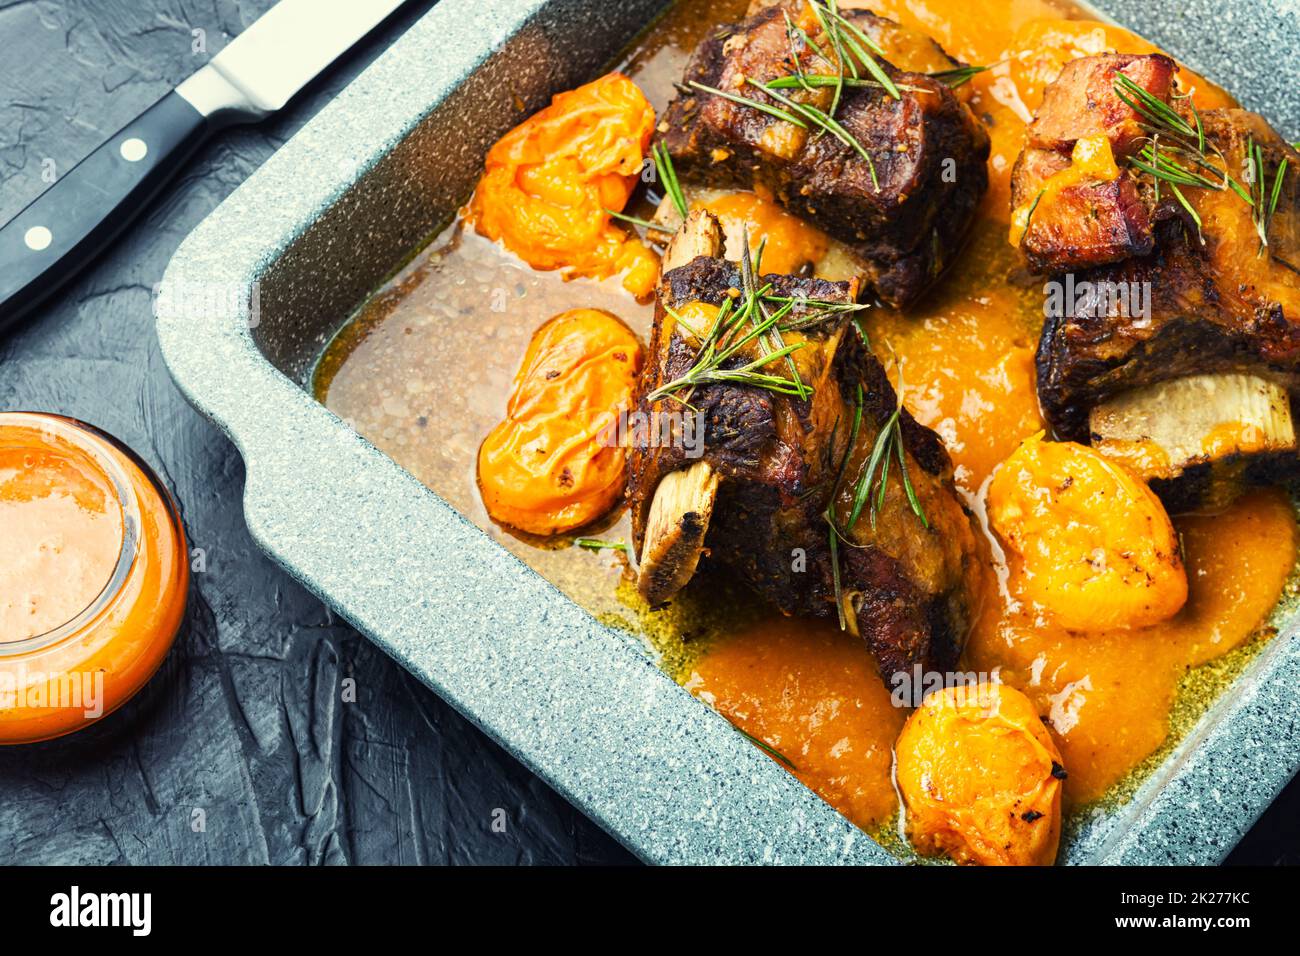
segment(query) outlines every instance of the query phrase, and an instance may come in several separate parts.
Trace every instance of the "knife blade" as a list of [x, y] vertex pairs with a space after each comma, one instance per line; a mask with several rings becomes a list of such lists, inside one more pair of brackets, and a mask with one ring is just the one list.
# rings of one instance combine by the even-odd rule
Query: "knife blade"
[[28, 314], [101, 252], [133, 219], [211, 133], [231, 124], [259, 121], [283, 108], [294, 95], [408, 0], [282, 0], [240, 34], [205, 65], [63, 175], [0, 230], [0, 331]]
[[279, 110], [310, 81], [402, 4], [403, 0], [282, 0], [216, 55], [207, 65], [177, 87], [177, 93], [208, 118], [231, 116], [237, 119], [256, 120]]

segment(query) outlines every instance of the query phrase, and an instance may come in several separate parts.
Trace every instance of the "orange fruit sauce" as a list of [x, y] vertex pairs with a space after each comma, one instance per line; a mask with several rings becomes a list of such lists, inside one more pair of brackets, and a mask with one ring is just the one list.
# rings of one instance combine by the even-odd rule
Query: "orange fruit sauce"
[[38, 741], [76, 731], [112, 712], [136, 693], [158, 669], [182, 623], [188, 584], [188, 559], [183, 531], [169, 495], [139, 461], [124, 448], [92, 428], [59, 416], [0, 412], [0, 523], [4, 528], [4, 547], [0, 549], [0, 745]]
[[[958, 490], [985, 528], [984, 495], [991, 471], [1027, 438], [1045, 427], [1037, 405], [1033, 359], [1042, 317], [1041, 283], [1011, 282], [1021, 263], [1007, 240], [1011, 169], [1044, 84], [1070, 58], [1109, 49], [1145, 54], [1155, 48], [1122, 28], [1085, 19], [1042, 0], [874, 0], [869, 9], [933, 35], [953, 56], [975, 64], [999, 64], [971, 81], [971, 105], [991, 133], [990, 187], [967, 247], [931, 296], [907, 315], [877, 309], [868, 321], [871, 338], [887, 365], [896, 354], [905, 370], [907, 404], [919, 420], [939, 432], [954, 460]], [[1286, 494], [1272, 489], [1250, 492], [1218, 516], [1181, 516], [1173, 523], [1183, 542], [1190, 598], [1174, 618], [1144, 629], [1075, 634], [1039, 620], [1008, 598], [1001, 549], [986, 539], [988, 569], [982, 607], [963, 659], [963, 670], [993, 674], [1026, 694], [1046, 721], [1069, 773], [1063, 792], [1067, 808], [1100, 798], [1165, 743], [1180, 682], [1190, 669], [1244, 645], [1260, 632], [1291, 575], [1296, 559], [1296, 518]], [[896, 815], [898, 803], [891, 775], [892, 747], [909, 711], [895, 707], [866, 650], [832, 622], [774, 617], [719, 638], [690, 666], [685, 685], [734, 723], [787, 758], [802, 781], [857, 824], [879, 834]], [[1183, 70], [1201, 108], [1231, 105], [1231, 97]]]

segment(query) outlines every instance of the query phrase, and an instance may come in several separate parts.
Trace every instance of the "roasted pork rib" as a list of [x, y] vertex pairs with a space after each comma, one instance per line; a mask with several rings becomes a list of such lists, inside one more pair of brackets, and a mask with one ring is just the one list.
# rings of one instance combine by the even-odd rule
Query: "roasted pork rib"
[[[897, 407], [897, 397], [881, 364], [861, 342], [846, 313], [825, 314], [824, 303], [853, 303], [855, 284], [766, 274], [755, 281], [770, 288], [771, 303], [795, 300], [782, 341], [801, 346], [791, 357], [812, 394], [805, 399], [746, 384], [715, 382], [652, 401], [654, 391], [685, 376], [697, 362], [705, 330], [686, 321], [698, 304], [719, 306], [743, 288], [739, 265], [722, 259], [722, 233], [709, 213], [693, 212], [666, 251], [650, 352], [641, 380], [638, 412], [647, 418], [691, 406], [704, 418], [702, 455], [693, 459], [682, 446], [633, 447], [629, 467], [634, 541], [640, 558], [639, 587], [653, 606], [665, 603], [691, 578], [701, 557], [725, 567], [786, 614], [836, 616], [836, 566], [847, 626], [862, 634], [886, 677], [919, 664], [927, 670], [945, 670], [955, 665], [970, 621], [975, 542], [969, 518], [954, 494], [949, 458], [938, 437], [903, 410], [898, 419], [909, 477], [926, 523], [912, 511], [894, 456], [882, 503], [849, 526], [854, 492], [881, 431]], [[843, 535], [832, 557], [828, 507]], [[853, 445], [849, 444], [861, 384], [862, 422]], [[733, 368], [754, 358], [748, 351], [727, 363]], [[799, 332], [792, 329], [818, 314], [822, 318]], [[780, 374], [786, 367], [775, 363], [763, 370]]]
[[[1137, 467], [1175, 512], [1222, 504], [1246, 484], [1274, 481], [1300, 470], [1290, 406], [1300, 384], [1300, 156], [1259, 115], [1224, 108], [1197, 114], [1174, 91], [1175, 64], [1163, 56], [1104, 55], [1072, 61], [1048, 89], [1013, 176], [1013, 200], [1024, 231], [1020, 246], [1031, 269], [1086, 292], [1048, 310], [1037, 356], [1039, 401], [1057, 436], [1098, 446]], [[1168, 133], [1155, 141], [1164, 159], [1221, 183], [1223, 176], [1195, 161], [1228, 171], [1239, 188], [1173, 187], [1128, 162], [1135, 155], [1151, 166], [1152, 122], [1115, 92], [1133, 89], [1116, 76], [1120, 73], [1204, 132], [1205, 148], [1191, 152]], [[1081, 154], [1079, 143], [1095, 150], [1100, 136], [1116, 162], [1107, 179], [1104, 164]], [[1263, 204], [1271, 210], [1263, 246], [1258, 221], [1260, 201], [1248, 202], [1242, 194], [1263, 193]]]
[[[833, 117], [866, 152], [869, 162], [849, 143], [816, 128], [805, 129], [762, 110], [704, 90], [702, 86], [788, 113], [788, 105], [754, 85], [801, 74], [826, 76], [838, 73], [829, 41], [803, 3], [777, 3], [705, 40], [693, 53], [676, 97], [658, 126], [680, 178], [704, 186], [767, 190], [784, 206], [846, 244], [861, 261], [870, 287], [885, 303], [908, 306], [924, 292], [956, 254], [987, 186], [988, 135], [945, 83], [922, 72], [906, 72], [881, 59], [881, 66], [899, 88], [898, 100], [879, 87], [846, 87]], [[899, 25], [862, 10], [844, 13], [866, 36], [924, 69], [955, 63], [931, 40], [910, 34], [904, 44]], [[820, 87], [810, 90], [785, 88], [783, 96], [829, 110], [834, 91]], [[814, 46], [787, 29], [787, 15]]]

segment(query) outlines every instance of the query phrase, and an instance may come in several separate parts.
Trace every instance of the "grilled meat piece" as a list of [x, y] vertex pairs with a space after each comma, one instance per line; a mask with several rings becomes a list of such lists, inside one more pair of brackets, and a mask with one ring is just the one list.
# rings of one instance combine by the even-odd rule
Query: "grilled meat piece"
[[[847, 529], [854, 491], [880, 433], [897, 406], [897, 397], [881, 364], [857, 337], [846, 314], [827, 315], [815, 302], [854, 302], [855, 283], [765, 274], [756, 283], [771, 286], [770, 295], [800, 301], [785, 321], [792, 326], [820, 315], [815, 326], [782, 332], [786, 345], [805, 344], [792, 355], [801, 380], [813, 389], [807, 400], [747, 384], [716, 382], [676, 394], [698, 409], [703, 421], [702, 455], [691, 459], [685, 447], [632, 447], [628, 462], [634, 543], [641, 558], [639, 586], [651, 604], [664, 604], [689, 579], [699, 558], [724, 566], [786, 614], [837, 615], [827, 509], [831, 509], [846, 539], [837, 545], [841, 589], [848, 625], [862, 635], [886, 677], [919, 664], [926, 670], [947, 670], [956, 664], [972, 615], [975, 543], [969, 517], [955, 496], [948, 456], [937, 436], [902, 411], [900, 420], [909, 476], [929, 527], [912, 512], [893, 458], [884, 501], [873, 522], [865, 508], [853, 529]], [[651, 422], [656, 415], [683, 409], [671, 399], [647, 400], [653, 391], [682, 377], [696, 362], [705, 328], [683, 326], [696, 303], [718, 307], [744, 285], [738, 265], [721, 259], [722, 232], [711, 215], [693, 211], [666, 256], [649, 356], [640, 382], [638, 412]], [[852, 448], [849, 440], [859, 384], [863, 395], [862, 424]], [[786, 365], [776, 362], [761, 370], [787, 376]], [[732, 358], [733, 367], [754, 358], [749, 352]]]
[[1207, 139], [1223, 151], [1229, 169], [1243, 169], [1248, 139], [1261, 147], [1270, 191], [1284, 157], [1289, 161], [1265, 247], [1261, 250], [1250, 206], [1232, 191], [1188, 188], [1184, 192], [1202, 220], [1201, 236], [1172, 199], [1162, 200], [1152, 253], [1077, 274], [1076, 281], [1100, 290], [1117, 289], [1150, 296], [1142, 315], [1116, 314], [1105, 295], [1047, 317], [1038, 351], [1039, 397], [1051, 425], [1062, 437], [1085, 440], [1088, 411], [1101, 401], [1126, 390], [1188, 375], [1216, 372], [1250, 372], [1281, 384], [1294, 393], [1300, 383], [1300, 251], [1300, 156], [1258, 116], [1241, 110], [1218, 110], [1202, 114]]
[[1041, 108], [1026, 132], [1026, 144], [1012, 172], [1013, 224], [1022, 231], [1018, 241], [1031, 272], [1052, 273], [1098, 266], [1149, 253], [1155, 245], [1148, 197], [1124, 161], [1143, 144], [1142, 118], [1115, 90], [1119, 74], [1162, 101], [1168, 100], [1177, 66], [1163, 55], [1108, 54], [1072, 60], [1046, 90]]
[[[907, 27], [898, 22], [860, 8], [840, 11], [852, 20], [853, 24], [879, 47], [887, 61], [900, 70], [918, 73], [935, 73], [951, 70], [965, 65], [949, 55], [939, 43], [927, 34]], [[746, 12], [746, 17], [752, 17], [772, 7], [783, 7], [796, 23], [816, 26], [816, 20], [807, 20], [805, 0], [752, 0]], [[960, 88], [959, 98], [968, 94], [970, 88]], [[814, 40], [817, 32], [809, 30]]]
[[[690, 86], [693, 82], [787, 112], [789, 108], [755, 85], [797, 73], [820, 75], [836, 74], [840, 67], [788, 34], [785, 17], [788, 12], [829, 57], [830, 43], [804, 8], [776, 4], [700, 43], [689, 63], [678, 95], [670, 105], [658, 130], [681, 178], [703, 186], [768, 190], [784, 206], [845, 243], [860, 258], [873, 291], [885, 302], [902, 308], [918, 299], [956, 254], [987, 186], [988, 135], [959, 98], [940, 80], [882, 62], [882, 67], [900, 89], [900, 100], [878, 87], [845, 87], [834, 118], [871, 159], [832, 134], [798, 126], [763, 111]], [[877, 34], [919, 62], [934, 62], [936, 44], [904, 46], [897, 36], [898, 25], [860, 10], [845, 13], [868, 37]], [[813, 90], [785, 89], [784, 96], [829, 112], [834, 91], [825, 87]]]
[[[1275, 183], [1278, 197], [1262, 246], [1257, 222], [1261, 202], [1249, 203], [1234, 190], [1184, 186], [1181, 191], [1195, 215], [1186, 210], [1166, 183], [1158, 194], [1151, 176], [1126, 167], [1119, 182], [1131, 183], [1151, 229], [1120, 258], [1097, 264], [1122, 250], [1122, 241], [1101, 257], [1091, 239], [1096, 219], [1071, 232], [1069, 222], [1081, 218], [1072, 212], [1058, 230], [1038, 229], [1046, 197], [1034, 214], [1023, 247], [1030, 265], [1049, 271], [1056, 287], [1087, 289], [1091, 295], [1066, 295], [1048, 308], [1037, 355], [1039, 403], [1058, 437], [1094, 443], [1138, 468], [1174, 512], [1221, 506], [1248, 484], [1271, 482], [1300, 471], [1290, 407], [1300, 386], [1300, 155], [1258, 115], [1233, 108], [1200, 113], [1209, 159], [1249, 188], [1252, 148], [1260, 150], [1264, 199], [1270, 205]], [[1100, 103], [1115, 64], [1168, 101], [1165, 58], [1108, 57], [1073, 61], [1059, 79], [1074, 99], [1050, 87], [1043, 110], [1065, 103], [1092, 105], [1119, 160], [1138, 149], [1131, 119]], [[1016, 168], [1019, 178], [1051, 161], [1030, 154], [1053, 137], [1090, 133], [1092, 126], [1050, 118], [1038, 140], [1032, 135]], [[1030, 193], [1021, 181], [1017, 198], [1023, 203]]]
[[1031, 147], [1069, 152], [1076, 140], [1100, 133], [1106, 136], [1117, 156], [1128, 156], [1146, 135], [1143, 119], [1115, 90], [1117, 74], [1121, 75], [1162, 101], [1169, 100], [1177, 67], [1173, 60], [1164, 55], [1102, 54], [1068, 62], [1056, 80], [1045, 90], [1042, 103], [1026, 133], [1026, 142]]

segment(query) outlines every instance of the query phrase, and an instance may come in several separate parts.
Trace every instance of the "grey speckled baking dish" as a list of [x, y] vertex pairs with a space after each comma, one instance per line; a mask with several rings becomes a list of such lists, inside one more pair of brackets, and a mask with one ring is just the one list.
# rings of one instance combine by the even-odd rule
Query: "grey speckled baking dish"
[[[469, 193], [487, 148], [518, 117], [516, 96], [531, 109], [597, 73], [665, 5], [662, 0], [443, 0], [244, 184], [184, 242], [167, 271], [157, 324], [163, 354], [182, 391], [235, 441], [247, 464], [246, 516], [253, 535], [289, 571], [645, 860], [666, 863], [893, 863], [893, 858], [659, 671], [635, 642], [599, 624], [315, 401], [304, 385], [315, 357], [348, 315]], [[1290, 614], [1280, 633], [1124, 807], [1088, 818], [1066, 854], [1067, 863], [1213, 863], [1219, 861], [1300, 765], [1300, 643]], [[1294, 139], [1300, 136], [1300, 18], [1295, 0], [1226, 5], [1218, 0], [1109, 0], [1103, 9], [1225, 84]]]

